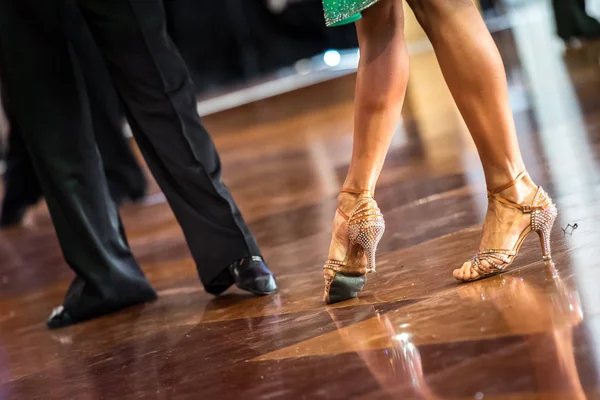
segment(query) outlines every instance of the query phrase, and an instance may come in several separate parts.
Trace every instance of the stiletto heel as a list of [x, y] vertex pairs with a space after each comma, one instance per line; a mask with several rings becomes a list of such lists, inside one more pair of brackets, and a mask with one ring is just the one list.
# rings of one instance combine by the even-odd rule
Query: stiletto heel
[[[518, 209], [523, 213], [531, 215], [531, 220], [527, 227], [522, 231], [515, 244], [511, 250], [495, 249], [490, 249], [477, 252], [470, 261], [471, 263], [471, 268], [477, 272], [478, 276], [474, 278], [466, 279], [457, 279], [463, 282], [469, 282], [492, 276], [503, 272], [511, 265], [518, 254], [522, 244], [529, 233], [534, 232], [538, 233], [542, 249], [543, 261], [551, 260], [551, 230], [558, 213], [556, 206], [552, 200], [542, 188], [538, 186], [537, 191], [530, 205], [524, 205], [518, 204], [499, 196], [499, 193], [513, 186], [527, 174], [525, 170], [512, 181], [498, 188], [488, 191], [488, 199], [496, 201], [506, 206]], [[488, 267], [483, 266], [482, 261], [487, 263]]]
[[556, 207], [551, 207], [540, 212], [536, 215], [532, 215], [532, 229], [538, 233], [540, 241], [544, 261], [549, 261], [552, 259], [551, 254], [551, 230], [557, 215]]
[[385, 230], [385, 222], [371, 191], [366, 191], [344, 188], [342, 192], [362, 195], [357, 199], [352, 213], [348, 216], [338, 208], [339, 213], [348, 221], [348, 231], [349, 247], [344, 261], [332, 260], [327, 260], [324, 266], [324, 276], [325, 280], [324, 301], [330, 304], [356, 297], [358, 293], [366, 284], [366, 272], [374, 272], [376, 267], [376, 252], [378, 244]]

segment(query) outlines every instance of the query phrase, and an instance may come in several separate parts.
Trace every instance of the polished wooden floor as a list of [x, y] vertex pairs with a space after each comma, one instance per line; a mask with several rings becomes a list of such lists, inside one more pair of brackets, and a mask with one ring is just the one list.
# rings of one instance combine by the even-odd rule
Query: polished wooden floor
[[[122, 213], [133, 250], [161, 297], [158, 301], [66, 329], [48, 332], [43, 323], [51, 308], [60, 303], [72, 275], [62, 258], [47, 214], [42, 205], [31, 214], [27, 226], [0, 232], [0, 399], [429, 399], [600, 399], [600, 69], [600, 45], [593, 44], [564, 58], [546, 17], [524, 12], [513, 29], [494, 34], [507, 66], [511, 98], [523, 150], [531, 175], [551, 193], [561, 212], [553, 233], [555, 266], [542, 264], [537, 240], [528, 240], [510, 273], [462, 286], [453, 280], [450, 272], [475, 252], [486, 202], [484, 182], [475, 148], [443, 82], [432, 52], [426, 51], [412, 57], [412, 73], [404, 117], [393, 142], [376, 197], [389, 225], [381, 245], [377, 275], [372, 275], [361, 298], [332, 306], [323, 305], [321, 267], [326, 257], [336, 194], [348, 165], [351, 147], [353, 75], [205, 118], [222, 155], [227, 181], [280, 283], [280, 294], [257, 298], [234, 289], [217, 299], [203, 291], [178, 225], [157, 190], [144, 205], [125, 205]], [[560, 229], [577, 222], [577, 229]]]

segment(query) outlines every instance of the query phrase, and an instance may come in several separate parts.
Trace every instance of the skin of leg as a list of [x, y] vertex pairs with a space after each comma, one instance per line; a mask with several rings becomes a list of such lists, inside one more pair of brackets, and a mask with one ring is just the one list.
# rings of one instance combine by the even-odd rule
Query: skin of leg
[[[344, 187], [373, 191], [380, 173], [392, 138], [400, 118], [408, 79], [408, 55], [404, 35], [404, 17], [402, 3], [391, 0], [383, 0], [364, 11], [363, 18], [356, 23], [361, 56], [357, 75], [355, 101], [354, 145], [352, 157]], [[329, 259], [344, 260], [348, 243], [346, 225], [346, 220], [337, 211], [333, 225], [333, 236], [329, 254]], [[356, 195], [341, 193], [338, 199], [338, 205], [347, 214], [351, 212], [356, 200]]]
[[[525, 169], [519, 147], [509, 101], [505, 70], [498, 50], [477, 8], [471, 0], [407, 0], [432, 44], [446, 82], [475, 142], [483, 167], [488, 188], [492, 189], [507, 183]], [[529, 224], [529, 217], [518, 210], [506, 207], [492, 201], [489, 205], [479, 249], [512, 249], [520, 232]], [[532, 202], [536, 187], [528, 176], [513, 187], [502, 192], [502, 196], [514, 202], [522, 204]], [[454, 275], [459, 278], [475, 278], [477, 274], [468, 261]]]

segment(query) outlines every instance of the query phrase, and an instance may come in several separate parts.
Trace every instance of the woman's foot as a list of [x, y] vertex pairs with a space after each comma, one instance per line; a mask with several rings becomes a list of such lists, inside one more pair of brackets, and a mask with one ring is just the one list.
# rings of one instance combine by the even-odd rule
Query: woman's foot
[[328, 258], [323, 269], [323, 273], [325, 281], [324, 300], [330, 304], [355, 297], [365, 284], [366, 280], [365, 274], [369, 271], [374, 271], [375, 265], [375, 252], [379, 241], [385, 229], [384, 220], [371, 192], [352, 189], [343, 189], [338, 198], [338, 206], [333, 223], [333, 229]]
[[333, 260], [344, 260], [346, 256], [349, 247], [348, 232], [348, 217], [354, 209], [357, 200], [359, 196], [358, 194], [348, 193], [343, 192], [338, 195], [337, 207], [332, 226], [332, 236], [328, 255], [328, 259]]
[[[350, 215], [354, 208], [359, 196], [358, 194], [348, 193], [343, 192], [338, 195], [337, 207], [332, 226], [332, 235], [327, 260], [345, 260], [349, 249], [348, 228], [348, 215]], [[336, 271], [324, 267], [323, 273], [326, 284], [324, 299], [328, 303], [330, 303], [327, 287], [327, 283], [333, 280], [336, 274]]]
[[[516, 208], [510, 207], [492, 199], [489, 199], [487, 212], [484, 223], [482, 233], [479, 249], [480, 252], [489, 249], [513, 249], [521, 234], [531, 222], [531, 214], [525, 213]], [[500, 195], [504, 198], [516, 204], [531, 204], [537, 192], [537, 187], [527, 174], [524, 178], [519, 181], [513, 186], [502, 191]], [[474, 267], [470, 260], [463, 264], [460, 268], [454, 270], [453, 275], [457, 280], [465, 281], [477, 279], [481, 276]], [[487, 260], [481, 259], [481, 263], [484, 270], [490, 269], [494, 269]]]

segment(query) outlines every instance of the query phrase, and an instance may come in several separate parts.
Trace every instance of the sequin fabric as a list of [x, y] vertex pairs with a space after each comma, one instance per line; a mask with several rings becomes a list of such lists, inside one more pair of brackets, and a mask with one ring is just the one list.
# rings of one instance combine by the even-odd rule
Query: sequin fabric
[[[339, 25], [352, 22], [360, 18], [360, 12], [379, 1], [380, 0], [323, 0], [323, 4], [326, 26]], [[349, 20], [346, 23], [345, 20]]]

